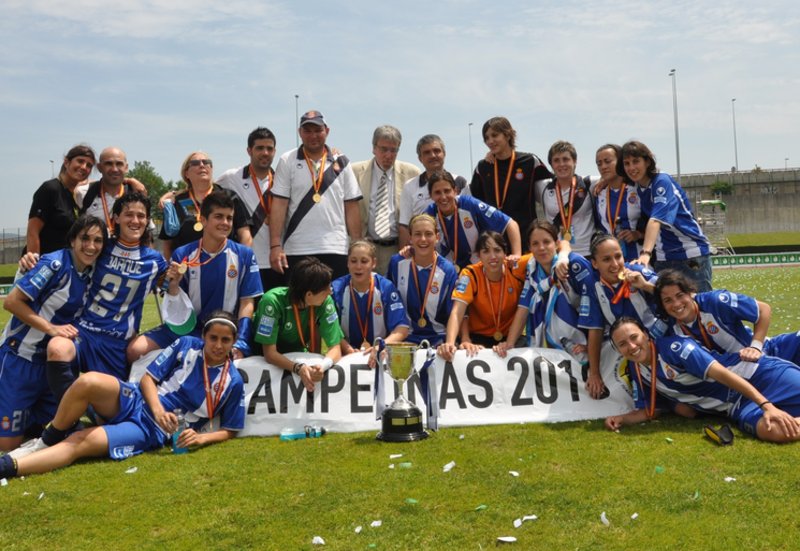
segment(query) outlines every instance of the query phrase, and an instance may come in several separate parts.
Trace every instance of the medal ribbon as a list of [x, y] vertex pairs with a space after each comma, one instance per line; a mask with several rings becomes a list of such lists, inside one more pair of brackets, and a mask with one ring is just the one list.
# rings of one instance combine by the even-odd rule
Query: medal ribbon
[[[103, 210], [104, 216], [108, 230], [111, 232], [113, 231], [113, 223], [108, 207], [107, 203], [105, 199], [105, 193], [103, 189], [102, 182], [100, 185], [100, 193], [99, 193]], [[120, 190], [115, 199], [117, 199], [123, 195], [124, 189], [124, 185], [120, 185]]]
[[229, 358], [226, 360], [220, 376], [220, 381], [213, 400], [211, 394], [211, 387], [208, 372], [208, 366], [204, 353], [203, 366], [204, 383], [206, 398], [207, 409], [209, 420], [210, 428], [213, 432], [213, 422], [214, 414], [220, 401], [225, 385], [225, 381], [227, 377], [231, 363]]
[[495, 326], [495, 332], [500, 332], [502, 311], [505, 299], [505, 293], [503, 292], [505, 287], [506, 273], [505, 266], [503, 266], [502, 276], [500, 282], [499, 280], [500, 286], [499, 308], [496, 315], [494, 304], [491, 282], [485, 272], [485, 267], [482, 271], [486, 286], [492, 315], [492, 319]]
[[629, 298], [631, 294], [630, 285], [627, 279], [616, 288], [611, 284], [601, 277], [600, 279], [602, 283], [614, 293], [610, 303], [615, 304], [619, 303], [621, 299], [625, 298], [625, 299]]
[[435, 271], [437, 262], [437, 254], [434, 252], [433, 262], [431, 266], [431, 272], [427, 283], [427, 287], [425, 291], [424, 296], [420, 294], [420, 289], [417, 272], [417, 266], [412, 256], [411, 259], [411, 270], [418, 296], [421, 298], [420, 315], [419, 319], [424, 319], [427, 300], [428, 295], [431, 289], [433, 280], [435, 275]]
[[515, 159], [516, 155], [514, 150], [512, 150], [509, 166], [505, 181], [502, 197], [500, 195], [498, 187], [499, 182], [498, 173], [498, 163], [496, 159], [493, 165], [494, 169], [494, 184], [496, 203], [498, 209], [502, 209], [506, 198], [509, 185], [514, 166]]
[[703, 325], [702, 321], [699, 314], [699, 307], [696, 302], [693, 302], [696, 321], [702, 340], [698, 339], [688, 326], [678, 320], [678, 324], [684, 333], [704, 345], [707, 350], [715, 350], [715, 348]]
[[191, 258], [185, 256], [180, 263], [190, 267], [199, 267], [207, 264], [218, 256], [225, 248], [227, 244], [227, 237], [223, 242], [220, 248], [215, 252], [209, 253], [209, 258], [202, 262], [200, 260], [203, 249], [203, 241], [201, 237], [199, 241], [197, 249]]
[[[652, 419], [655, 412], [656, 396], [657, 364], [657, 357], [654, 340], [650, 339], [650, 387], [650, 400], [647, 406], [646, 411], [648, 418]], [[640, 364], [633, 362], [635, 373], [640, 386], [643, 390], [644, 386], [639, 365]]]
[[[576, 183], [575, 177], [573, 176], [572, 182], [570, 187], [569, 202], [568, 208], [565, 210], [563, 199], [560, 187], [556, 182], [556, 196], [561, 216], [562, 226], [563, 230], [571, 234], [571, 221], [573, 213], [573, 207], [575, 195]], [[567, 213], [569, 213], [568, 219], [567, 217]]]
[[[191, 187], [189, 187], [188, 192], [196, 211], [195, 215], [196, 223], [200, 223], [200, 219], [201, 213], [200, 215], [202, 199], [198, 202]], [[204, 196], [203, 199], [209, 195], [213, 190], [213, 183], [209, 188], [209, 189]]]
[[361, 318], [360, 311], [353, 285], [352, 278], [349, 287], [350, 291], [351, 303], [356, 316], [357, 321], [362, 337], [362, 342], [368, 342], [367, 338], [368, 334], [369, 324], [370, 319], [369, 314], [372, 308], [374, 287], [374, 277], [370, 274], [370, 283], [367, 300], [365, 317], [363, 323]]
[[[258, 179], [251, 163], [249, 170], [252, 181], [260, 203], [266, 217], [269, 216], [271, 205], [271, 195], [267, 193], [271, 190], [273, 179], [272, 175], [268, 170], [267, 177], [267, 187], [262, 194]], [[266, 200], [264, 197], [265, 193], [267, 195]]]
[[315, 194], [319, 195], [319, 190], [321, 186], [323, 179], [327, 157], [327, 149], [325, 149], [322, 157], [320, 163], [319, 173], [317, 174], [311, 161], [308, 157], [304, 155], [307, 166], [310, 173]]
[[623, 184], [619, 191], [620, 191], [613, 219], [611, 215], [611, 186], [607, 187], [606, 200], [607, 198], [606, 211], [611, 236], [615, 235], [616, 226], [619, 216], [624, 195], [625, 195], [626, 187], [624, 183]]
[[292, 304], [293, 312], [298, 335], [302, 345], [307, 352], [317, 353], [313, 348], [316, 341], [315, 320], [315, 311], [313, 306], [309, 306], [309, 318], [310, 347], [306, 342], [303, 331], [299, 314], [299, 310], [296, 304]]
[[448, 247], [453, 251], [453, 264], [458, 265], [458, 240], [459, 234], [458, 230], [459, 226], [458, 205], [456, 200], [456, 207], [453, 216], [454, 234], [454, 238], [451, 240], [448, 234], [444, 218], [440, 210], [437, 207], [437, 216]]

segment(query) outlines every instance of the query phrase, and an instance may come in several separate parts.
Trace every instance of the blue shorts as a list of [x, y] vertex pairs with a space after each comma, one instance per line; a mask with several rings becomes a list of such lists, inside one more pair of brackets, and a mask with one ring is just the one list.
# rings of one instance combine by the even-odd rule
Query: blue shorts
[[796, 333], [787, 333], [767, 338], [764, 343], [763, 349], [763, 353], [770, 356], [774, 356], [791, 362], [800, 366], [800, 332]]
[[45, 364], [31, 362], [18, 356], [11, 348], [4, 344], [0, 349], [0, 437], [22, 436], [28, 427], [37, 424], [45, 424], [53, 419], [58, 405], [47, 383]]
[[151, 417], [137, 384], [120, 381], [119, 412], [107, 425], [102, 426], [107, 435], [109, 450], [109, 457], [116, 460], [122, 460], [147, 451], [163, 447], [170, 438], [164, 433]]
[[[180, 336], [175, 333], [165, 324], [147, 331], [143, 334], [145, 336], [153, 341], [162, 349], [167, 347], [180, 337]], [[195, 327], [195, 329], [190, 332], [189, 335], [199, 337], [197, 338], [202, 338], [200, 327]]]
[[[763, 355], [758, 362], [758, 368], [749, 381], [755, 388], [777, 407], [796, 417], [800, 416], [800, 370], [793, 363], [777, 358]], [[743, 397], [736, 409], [731, 412], [731, 418], [738, 422], [740, 429], [755, 436], [757, 424], [763, 415], [761, 408], [753, 402]]]
[[78, 327], [79, 334], [75, 341], [75, 345], [77, 357], [77, 364], [81, 372], [95, 371], [111, 375], [121, 380], [128, 380], [130, 369], [127, 363], [126, 351], [128, 343], [126, 339], [119, 337], [112, 337], [100, 332], [90, 330], [80, 325]]

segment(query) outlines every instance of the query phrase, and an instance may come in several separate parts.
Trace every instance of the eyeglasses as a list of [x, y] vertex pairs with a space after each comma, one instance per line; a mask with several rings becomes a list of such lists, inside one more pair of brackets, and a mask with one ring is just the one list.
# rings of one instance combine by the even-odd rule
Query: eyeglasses
[[378, 150], [379, 151], [384, 154], [390, 153], [395, 154], [398, 152], [399, 148], [397, 147], [375, 146]]
[[213, 165], [212, 160], [208, 159], [194, 159], [189, 161], [188, 165], [191, 167], [197, 167], [203, 165], [210, 166], [208, 167], [213, 167]]

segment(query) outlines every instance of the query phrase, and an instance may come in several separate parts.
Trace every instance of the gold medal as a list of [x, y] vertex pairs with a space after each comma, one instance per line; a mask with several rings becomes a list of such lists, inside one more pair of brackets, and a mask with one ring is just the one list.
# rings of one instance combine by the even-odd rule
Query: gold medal
[[312, 197], [312, 198], [315, 203], [319, 203], [321, 200], [321, 196], [319, 193], [315, 193]]
[[183, 275], [184, 274], [187, 272], [187, 266], [185, 263], [181, 263], [177, 269], [178, 272]]
[[366, 349], [370, 347], [371, 346], [369, 342], [365, 340], [362, 343], [361, 347], [362, 349]]
[[618, 273], [618, 278], [620, 281], [624, 281], [626, 279], [626, 275], [624, 271], [622, 271]]
[[203, 228], [203, 226], [198, 220], [193, 226], [194, 231], [198, 232], [202, 232]]
[[426, 327], [427, 323], [427, 322], [424, 318], [420, 318], [418, 321], [418, 326], [423, 328]]
[[493, 337], [496, 342], [500, 342], [503, 340], [503, 336], [502, 332], [498, 330], [494, 333]]
[[572, 237], [572, 236], [571, 232], [567, 231], [563, 233], [563, 236], [564, 240], [569, 241], [571, 241]]

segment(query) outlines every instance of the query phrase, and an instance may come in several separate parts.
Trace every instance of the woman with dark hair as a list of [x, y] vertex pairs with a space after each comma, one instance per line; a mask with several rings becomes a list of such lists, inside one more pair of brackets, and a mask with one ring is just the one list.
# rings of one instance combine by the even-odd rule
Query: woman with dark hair
[[106, 242], [105, 222], [93, 216], [80, 216], [66, 235], [71, 247], [43, 255], [35, 266], [18, 280], [3, 303], [3, 307], [12, 314], [5, 331], [0, 353], [0, 412], [11, 414], [0, 425], [0, 451], [7, 451], [20, 446], [25, 430], [34, 425], [43, 425], [53, 417], [57, 404], [47, 384], [46, 369], [46, 345], [52, 337], [74, 338], [79, 332], [73, 324], [84, 305], [93, 267]]
[[[265, 360], [269, 363], [298, 375], [309, 392], [313, 391], [316, 383], [322, 380], [325, 370], [341, 358], [340, 342], [344, 337], [334, 302], [331, 295], [332, 269], [313, 256], [299, 261], [290, 274], [288, 287], [277, 287], [266, 292], [259, 302], [254, 318], [255, 342], [261, 346]], [[321, 353], [320, 341], [324, 341], [328, 348], [324, 360], [318, 364], [307, 364], [287, 358], [284, 354], [291, 352], [302, 352]]]
[[439, 253], [459, 267], [478, 262], [476, 243], [481, 232], [489, 230], [506, 234], [510, 245], [512, 260], [518, 260], [521, 254], [520, 228], [516, 222], [501, 211], [470, 196], [458, 195], [454, 178], [445, 171], [437, 171], [428, 175], [428, 187], [431, 198], [434, 202], [426, 209], [426, 213], [437, 220], [442, 238], [439, 242]]
[[[527, 261], [507, 261], [508, 245], [499, 232], [486, 231], [480, 235], [476, 244], [480, 259], [478, 263], [469, 265], [462, 270], [452, 293], [452, 309], [448, 318], [445, 341], [438, 348], [438, 352], [446, 361], [451, 361], [457, 349], [466, 350], [469, 357], [485, 347], [491, 347], [506, 339], [516, 310], [516, 304], [523, 286]], [[460, 336], [460, 345], [456, 346], [457, 336]]]
[[642, 206], [642, 213], [648, 217], [642, 249], [637, 262], [645, 265], [652, 263], [656, 272], [668, 268], [678, 269], [695, 281], [700, 291], [710, 291], [712, 276], [710, 255], [711, 247], [692, 211], [690, 202], [683, 188], [667, 174], [658, 171], [654, 155], [646, 145], [637, 141], [630, 141], [622, 146], [621, 163], [616, 171], [636, 182]]
[[536, 219], [534, 182], [552, 177], [549, 170], [537, 156], [531, 153], [520, 152], [516, 150], [516, 133], [507, 117], [498, 116], [487, 119], [482, 128], [482, 137], [489, 151], [486, 159], [479, 161], [474, 171], [470, 185], [470, 192], [473, 197], [504, 212], [517, 223], [520, 231], [527, 229], [532, 221]]
[[[617, 173], [617, 165], [622, 153], [622, 148], [616, 144], [605, 144], [596, 151], [596, 165], [599, 171], [601, 179], [596, 188], [595, 214], [600, 230], [617, 238], [623, 251], [623, 255], [626, 261], [633, 261], [638, 259], [641, 248], [640, 243], [644, 236], [644, 225], [646, 221], [641, 215], [641, 205], [635, 184], [631, 184], [622, 176]], [[640, 229], [640, 219], [642, 223]]]
[[202, 200], [214, 191], [220, 191], [231, 196], [234, 200], [234, 215], [233, 226], [229, 237], [248, 247], [252, 247], [252, 237], [249, 226], [249, 218], [245, 207], [236, 193], [213, 184], [213, 162], [207, 154], [201, 151], [196, 151], [189, 154], [181, 165], [181, 176], [188, 189], [183, 191], [166, 193], [161, 199], [162, 204], [167, 201], [174, 200], [176, 212], [180, 226], [176, 235], [168, 235], [166, 229], [163, 225], [159, 237], [162, 242], [164, 258], [170, 258], [176, 248], [198, 240], [202, 237], [203, 226], [200, 221]]
[[74, 197], [75, 187], [88, 178], [96, 162], [95, 151], [89, 146], [82, 143], [71, 148], [65, 156], [58, 177], [43, 183], [34, 194], [29, 216], [26, 235], [26, 252], [44, 254], [68, 247], [66, 235], [78, 216], [79, 209]]
[[[655, 288], [655, 296], [661, 312], [672, 318], [674, 334], [692, 337], [708, 350], [721, 353], [738, 353], [742, 360], [754, 362], [763, 354], [782, 358], [796, 364], [800, 364], [800, 335], [796, 332], [767, 337], [771, 316], [771, 307], [766, 303], [745, 295], [725, 290], [716, 290], [698, 294], [696, 284], [680, 271], [668, 269], [660, 272]], [[744, 322], [753, 323], [752, 331]]]
[[627, 359], [630, 378], [635, 387], [636, 409], [625, 414], [608, 417], [604, 423], [609, 430], [618, 430], [625, 425], [637, 424], [654, 418], [657, 412], [657, 394], [674, 403], [685, 404], [698, 411], [727, 416], [738, 423], [740, 429], [762, 440], [780, 443], [800, 440], [800, 372], [794, 364], [781, 359], [763, 355], [755, 362], [742, 361], [738, 354], [711, 354], [691, 338], [676, 336], [652, 339], [639, 321], [628, 317], [621, 317], [611, 326], [610, 335], [617, 350]]
[[[236, 319], [230, 314], [219, 309], [203, 324], [202, 339], [184, 335], [163, 351], [148, 367], [139, 383], [125, 382], [103, 373], [89, 373], [79, 378], [66, 393], [53, 419], [40, 438], [0, 458], [0, 478], [48, 472], [70, 464], [81, 458], [107, 455], [118, 461], [168, 444], [178, 427], [177, 410], [184, 412], [188, 427], [175, 439], [177, 447], [201, 446], [221, 442], [234, 437], [244, 426], [244, 382], [232, 363], [231, 350], [237, 334]], [[105, 421], [103, 425], [73, 432], [83, 414], [90, 406], [97, 417]]]

